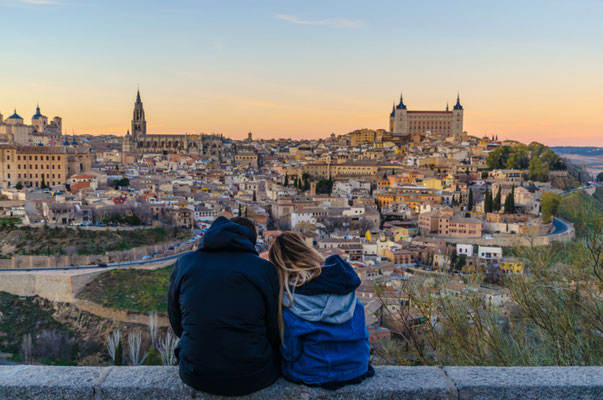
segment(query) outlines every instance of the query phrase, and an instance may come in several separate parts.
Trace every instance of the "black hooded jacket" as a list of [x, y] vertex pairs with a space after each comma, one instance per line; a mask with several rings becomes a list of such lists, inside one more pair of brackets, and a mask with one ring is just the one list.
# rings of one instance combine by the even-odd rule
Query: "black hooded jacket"
[[280, 373], [280, 365], [278, 319], [278, 279], [276, 271], [270, 262], [259, 257], [255, 248], [255, 237], [250, 229], [219, 216], [208, 230], [199, 249], [179, 259], [171, 276], [168, 297], [168, 311], [171, 325], [174, 331], [181, 339], [175, 352], [179, 360], [179, 369], [182, 380], [193, 388], [215, 394], [234, 396], [248, 394], [264, 388], [275, 382]]

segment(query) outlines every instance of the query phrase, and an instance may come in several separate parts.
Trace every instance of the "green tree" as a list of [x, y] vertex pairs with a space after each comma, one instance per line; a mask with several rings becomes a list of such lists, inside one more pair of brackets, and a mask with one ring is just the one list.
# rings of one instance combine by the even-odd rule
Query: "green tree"
[[154, 346], [151, 345], [148, 352], [147, 357], [145, 361], [145, 365], [152, 366], [157, 366], [162, 365], [162, 361], [160, 355], [155, 349]]
[[465, 254], [461, 254], [456, 260], [454, 267], [457, 270], [462, 270], [462, 267], [466, 265], [467, 256]]
[[486, 191], [484, 199], [484, 212], [487, 213], [491, 213], [493, 210], [492, 200], [492, 196], [488, 186], [486, 186]]
[[129, 180], [127, 177], [123, 177], [125, 178], [118, 179], [113, 182], [115, 190], [116, 189], [118, 189], [120, 187], [125, 187], [129, 186]]
[[317, 195], [318, 194], [331, 194], [332, 190], [333, 183], [332, 180], [324, 179], [320, 179], [322, 180], [319, 180], [316, 186]]
[[494, 198], [492, 207], [493, 211], [499, 211], [501, 208], [501, 192], [502, 188], [499, 184], [499, 187], [496, 195]]
[[310, 187], [309, 176], [307, 176], [303, 178], [303, 186], [302, 190], [305, 191], [311, 190], [310, 189]]
[[120, 338], [120, 340], [117, 347], [115, 352], [115, 356], [114, 365], [117, 366], [122, 366], [124, 365], [123, 358], [123, 350], [122, 341]]
[[40, 188], [43, 189], [49, 188], [48, 187], [45, 182], [45, 175], [46, 174], [42, 173], [41, 180]]
[[473, 207], [473, 201], [474, 203], [473, 196], [473, 192], [471, 188], [469, 190], [467, 205], [467, 211], [472, 211]]
[[289, 177], [287, 173], [284, 180], [284, 185], [286, 188], [289, 184]]
[[544, 161], [537, 157], [533, 157], [530, 161], [529, 166], [529, 171], [528, 178], [535, 181], [544, 182], [548, 180], [549, 174], [549, 167]]
[[512, 187], [511, 193], [506, 196], [504, 206], [504, 212], [507, 213], [515, 213], [514, 192], [514, 184]]
[[16, 189], [19, 190], [23, 189], [23, 185], [19, 180], [15, 186]]
[[510, 151], [505, 165], [507, 169], [525, 169], [529, 166], [530, 155], [528, 146], [522, 144], [512, 147]]
[[600, 172], [597, 176], [596, 180], [598, 181], [596, 182], [603, 182], [603, 172]]
[[549, 191], [542, 194], [541, 201], [541, 215], [543, 223], [551, 223], [552, 217], [556, 215], [559, 206], [560, 200], [560, 196], [553, 193]]
[[257, 198], [256, 191], [255, 192], [254, 190], [253, 195], [252, 201], [255, 203], [257, 202]]
[[449, 258], [450, 264], [449, 270], [453, 269], [455, 266], [458, 259], [458, 254], [457, 256], [456, 251], [453, 251]]

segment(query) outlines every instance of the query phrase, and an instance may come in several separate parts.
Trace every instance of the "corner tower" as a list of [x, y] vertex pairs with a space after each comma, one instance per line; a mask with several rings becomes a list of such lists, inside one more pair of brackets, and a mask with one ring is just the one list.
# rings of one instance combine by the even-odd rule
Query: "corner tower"
[[141, 100], [140, 93], [138, 89], [137, 94], [136, 101], [134, 105], [132, 125], [131, 129], [131, 133], [135, 141], [139, 135], [146, 135], [146, 122], [143, 104]]
[[404, 103], [402, 94], [401, 93], [399, 104], [393, 107], [392, 111], [390, 114], [390, 133], [401, 133], [403, 134], [408, 133], [408, 112], [407, 107]]
[[457, 94], [457, 101], [452, 111], [453, 115], [452, 128], [452, 136], [460, 138], [463, 133], [463, 108], [460, 102], [460, 96], [461, 95]]

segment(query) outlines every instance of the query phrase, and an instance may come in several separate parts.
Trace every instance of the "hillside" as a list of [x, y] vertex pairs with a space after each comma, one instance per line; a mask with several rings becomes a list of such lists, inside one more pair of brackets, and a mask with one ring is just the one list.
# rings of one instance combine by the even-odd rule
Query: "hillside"
[[118, 269], [105, 272], [91, 282], [78, 294], [79, 298], [91, 301], [106, 307], [124, 310], [147, 312], [155, 311], [160, 312], [167, 312], [167, 295], [170, 276], [174, 265], [156, 270], [128, 269]]
[[[578, 191], [561, 197], [558, 210], [556, 215], [565, 219], [573, 223], [578, 237], [589, 236], [601, 234], [603, 226], [603, 204], [595, 197], [589, 195], [584, 192]], [[601, 191], [596, 191], [595, 196], [600, 195]]]
[[46, 227], [37, 228], [27, 227], [0, 227], [0, 257], [9, 257], [16, 254], [23, 255], [41, 255], [78, 254], [82, 255], [99, 254], [110, 251], [121, 251], [142, 246], [155, 244], [171, 240], [182, 240], [190, 236], [190, 231], [174, 228], [160, 228], [125, 230], [94, 230], [59, 227], [50, 228]]
[[590, 147], [586, 146], [582, 147], [576, 146], [558, 146], [556, 147], [551, 147], [552, 150], [561, 155], [569, 154], [573, 154], [588, 157], [603, 157], [603, 147]]
[[584, 166], [585, 169], [591, 174], [597, 175], [598, 173], [603, 171], [603, 148], [599, 147], [573, 147], [569, 146], [567, 147], [552, 147], [551, 149], [561, 156], [563, 158], [574, 164]]

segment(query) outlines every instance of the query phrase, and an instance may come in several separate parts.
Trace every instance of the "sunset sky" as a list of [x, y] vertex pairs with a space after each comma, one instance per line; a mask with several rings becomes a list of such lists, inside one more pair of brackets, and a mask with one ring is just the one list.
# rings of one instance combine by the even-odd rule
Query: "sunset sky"
[[0, 31], [3, 44], [0, 74], [0, 111], [6, 119], [14, 109], [29, 122], [38, 101], [45, 116], [62, 115], [67, 133], [124, 134], [129, 127], [138, 83], [145, 108], [149, 133], [218, 132], [233, 138], [244, 138], [249, 130], [257, 137], [315, 138], [344, 133], [360, 128], [387, 129], [392, 102], [403, 92], [408, 109], [442, 109], [460, 93], [465, 112], [465, 129], [472, 135], [496, 134], [501, 138], [543, 142], [550, 145], [603, 146], [603, 1], [595, 1], [370, 1], [269, 1], [0, 0]]

